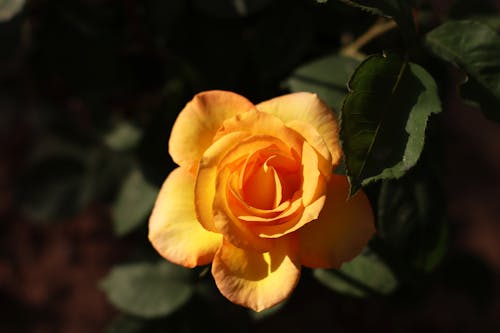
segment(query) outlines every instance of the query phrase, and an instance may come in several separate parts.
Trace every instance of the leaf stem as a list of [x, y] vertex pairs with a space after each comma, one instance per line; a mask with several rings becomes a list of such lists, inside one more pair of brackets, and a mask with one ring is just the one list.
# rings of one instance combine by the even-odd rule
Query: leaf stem
[[380, 18], [366, 31], [352, 42], [345, 46], [341, 49], [340, 53], [344, 55], [359, 59], [364, 59], [365, 55], [359, 51], [362, 47], [377, 37], [391, 30], [397, 26], [396, 22], [393, 20], [388, 20], [384, 18]]

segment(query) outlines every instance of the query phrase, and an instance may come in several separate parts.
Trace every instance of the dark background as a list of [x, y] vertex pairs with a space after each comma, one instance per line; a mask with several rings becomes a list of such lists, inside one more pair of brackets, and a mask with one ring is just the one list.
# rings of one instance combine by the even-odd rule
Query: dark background
[[[227, 89], [244, 95], [255, 103], [287, 92], [285, 80], [298, 65], [338, 49], [342, 44], [365, 31], [377, 18], [332, 0], [321, 6], [310, 0], [249, 0], [245, 12], [238, 12], [230, 1], [182, 0], [71, 0], [31, 0], [11, 21], [0, 23], [0, 332], [102, 332], [118, 314], [96, 285], [113, 265], [148, 247], [145, 227], [125, 237], [116, 237], [112, 231], [110, 208], [123, 177], [130, 165], [138, 165], [150, 182], [159, 186], [173, 166], [167, 152], [167, 142], [173, 121], [186, 102], [197, 92], [209, 89]], [[360, 300], [338, 295], [317, 283], [306, 269], [296, 292], [280, 313], [258, 322], [247, 322], [223, 313], [205, 316], [207, 304], [192, 304], [178, 316], [195, 320], [222, 320], [216, 326], [241, 331], [281, 331], [298, 332], [306, 329], [357, 332], [372, 330], [391, 332], [499, 332], [500, 325], [500, 129], [498, 124], [486, 120], [478, 110], [465, 106], [457, 96], [453, 81], [462, 75], [423, 55], [421, 60], [431, 71], [440, 85], [445, 113], [433, 120], [441, 131], [442, 159], [435, 163], [441, 163], [448, 218], [451, 228], [449, 253], [432, 275], [418, 288], [408, 288], [387, 299], [375, 298]], [[103, 143], [104, 137], [118, 123], [125, 120], [133, 124], [142, 132], [142, 139], [127, 153], [109, 151]], [[468, 11], [448, 1], [419, 1], [431, 18], [429, 27], [454, 14], [457, 18]], [[400, 47], [398, 33], [393, 31], [366, 46], [366, 53]], [[475, 11], [490, 10], [495, 1], [477, 1]]]

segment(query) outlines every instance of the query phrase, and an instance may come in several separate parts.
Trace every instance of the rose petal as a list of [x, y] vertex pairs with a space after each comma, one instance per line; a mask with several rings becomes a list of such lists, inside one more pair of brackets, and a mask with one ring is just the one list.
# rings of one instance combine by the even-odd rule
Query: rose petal
[[217, 230], [213, 221], [214, 216], [213, 209], [213, 204], [216, 193], [216, 184], [218, 165], [220, 161], [233, 147], [236, 144], [247, 136], [247, 133], [241, 132], [233, 132], [223, 137], [212, 144], [204, 153], [199, 165], [194, 191], [195, 193], [195, 208], [196, 214], [200, 222], [207, 230], [216, 232]]
[[338, 127], [336, 119], [331, 109], [322, 101], [315, 94], [303, 92], [299, 92], [274, 98], [256, 105], [257, 109], [274, 115], [282, 120], [286, 124], [292, 121], [298, 120], [313, 126], [323, 138], [331, 153], [333, 166], [337, 164], [342, 154], [338, 138]]
[[188, 267], [193, 267], [210, 263], [215, 253], [222, 244], [222, 235], [205, 230], [196, 218], [194, 207], [194, 178], [185, 168], [176, 168], [166, 179], [160, 191], [149, 221], [149, 239], [157, 251], [164, 257], [174, 263]]
[[268, 135], [280, 140], [288, 145], [292, 149], [299, 152], [302, 146], [303, 138], [293, 130], [285, 126], [282, 120], [275, 116], [265, 112], [260, 112], [254, 109], [244, 113], [240, 113], [233, 117], [225, 121], [219, 131], [217, 132], [216, 139], [235, 131], [247, 131], [254, 135]]
[[212, 231], [220, 231], [214, 224], [214, 200], [216, 196], [216, 182], [221, 169], [225, 165], [229, 165], [247, 157], [248, 154], [257, 151], [270, 148], [285, 150], [290, 148], [283, 142], [271, 136], [265, 135], [253, 135], [247, 138], [248, 132], [231, 132], [223, 136], [209, 147], [205, 152], [200, 162], [195, 187], [195, 208], [199, 220], [206, 229]]
[[[251, 222], [255, 223], [254, 227], [264, 227], [268, 224], [272, 225], [281, 224], [289, 220], [295, 219], [292, 215], [296, 215], [302, 212], [303, 208], [302, 201], [298, 193], [292, 200], [287, 201], [280, 205], [283, 209], [279, 211], [272, 210], [273, 214], [238, 215], [237, 212], [240, 212], [242, 210], [235, 210], [233, 205], [233, 201], [231, 201], [231, 209], [239, 219], [244, 221]], [[239, 208], [237, 204], [235, 208]]]
[[[243, 205], [249, 208], [249, 213], [235, 214], [237, 215], [262, 216], [262, 214], [269, 216], [268, 212], [275, 211], [280, 207], [287, 203], [300, 188], [301, 178], [301, 169], [300, 156], [286, 156], [289, 147], [287, 147], [278, 140], [275, 144], [261, 150], [249, 154], [243, 165], [240, 167], [239, 178], [233, 177], [231, 185], [236, 197], [242, 198]], [[256, 167], [260, 165], [266, 169], [261, 171], [267, 172], [272, 169], [275, 186], [271, 189], [275, 195], [272, 207], [267, 209], [258, 209], [256, 205], [247, 205], [251, 202], [244, 202], [245, 187], [255, 187], [255, 192], [261, 192], [267, 187], [258, 182], [249, 179], [256, 171]], [[251, 210], [256, 214], [250, 214]]]
[[294, 201], [289, 209], [273, 219], [252, 219], [255, 221], [267, 221], [275, 223], [258, 223], [253, 225], [252, 228], [260, 237], [267, 238], [276, 238], [290, 233], [302, 227], [306, 224], [317, 219], [323, 207], [326, 197], [326, 184], [325, 177], [319, 171], [317, 167], [318, 161], [317, 153], [312, 149], [308, 143], [304, 142], [303, 146], [302, 159], [303, 168], [302, 175], [303, 181], [301, 194], [302, 196], [299, 201]]
[[172, 129], [169, 144], [169, 152], [174, 161], [179, 165], [191, 170], [195, 170], [198, 162], [201, 158], [204, 151], [210, 146], [217, 131], [225, 120], [243, 112], [254, 109], [254, 105], [244, 97], [231, 92], [214, 90], [200, 93], [195, 96], [184, 108], [179, 115]]
[[212, 273], [218, 288], [224, 296], [234, 303], [248, 307], [256, 311], [261, 311], [273, 306], [287, 298], [295, 287], [299, 279], [300, 273], [300, 266], [294, 262], [289, 242], [284, 240], [275, 242], [275, 246], [268, 252], [263, 253], [250, 250], [245, 250], [238, 248], [226, 241], [215, 256], [212, 267]]
[[342, 263], [352, 259], [362, 251], [375, 232], [374, 218], [371, 206], [365, 194], [361, 190], [347, 202], [349, 187], [347, 177], [333, 174], [328, 186], [327, 200], [317, 221], [309, 223], [302, 228], [298, 230], [299, 238], [299, 248], [301, 263], [306, 266], [314, 268], [339, 268]]
[[254, 226], [253, 229], [260, 237], [267, 238], [277, 238], [292, 233], [305, 225], [317, 219], [324, 205], [326, 196], [323, 195], [306, 207], [299, 209], [290, 217], [279, 224], [271, 225], [261, 223]]
[[289, 209], [291, 205], [290, 201], [285, 201], [275, 208], [270, 210], [265, 210], [256, 208], [249, 205], [239, 195], [232, 188], [228, 194], [228, 199], [230, 203], [231, 210], [235, 216], [242, 220], [249, 221], [258, 221], [267, 222], [271, 221], [282, 214]]
[[[325, 179], [319, 172], [317, 168], [317, 153], [306, 143], [303, 144], [303, 173], [302, 178], [304, 178], [302, 191], [295, 193], [295, 198], [285, 210], [275, 215], [256, 215], [242, 214], [245, 207], [240, 198], [236, 197], [232, 191], [228, 194], [229, 203], [228, 208], [238, 220], [233, 223], [242, 226], [240, 227], [249, 230], [263, 238], [276, 238], [290, 233], [300, 228], [307, 223], [317, 219], [325, 201], [326, 184]], [[260, 192], [265, 191], [261, 187]], [[218, 193], [222, 193], [221, 189]]]
[[308, 124], [301, 121], [293, 121], [287, 123], [287, 127], [292, 129], [301, 135], [312, 148], [316, 151], [318, 163], [317, 167], [324, 177], [329, 178], [332, 172], [332, 165], [336, 165], [339, 161], [335, 163], [332, 162], [332, 157], [328, 148], [325, 142], [316, 130], [315, 128]]
[[[290, 207], [276, 215], [256, 215], [256, 218], [251, 218], [252, 214], [245, 213], [245, 206], [242, 199], [235, 195], [230, 185], [231, 170], [219, 171], [218, 179], [217, 192], [214, 202], [214, 223], [217, 229], [221, 233], [234, 244], [241, 247], [251, 247], [261, 250], [267, 249], [269, 244], [265, 239], [281, 237], [298, 229], [307, 223], [317, 219], [325, 200], [326, 184], [325, 179], [320, 173], [317, 168], [318, 161], [317, 154], [305, 141], [303, 145], [302, 161], [303, 165], [302, 178], [304, 178], [301, 192], [303, 196], [296, 200], [292, 201]], [[258, 147], [266, 143], [263, 136], [252, 136], [233, 149], [237, 151], [256, 151], [252, 149], [247, 149], [245, 145], [254, 145]], [[223, 162], [228, 158], [234, 159], [240, 154], [231, 152], [220, 164], [225, 165], [231, 164]], [[267, 191], [262, 181], [260, 191]]]
[[219, 171], [217, 182], [217, 194], [215, 197], [213, 206], [214, 224], [218, 231], [223, 234], [225, 239], [240, 247], [254, 249], [262, 252], [266, 251], [273, 246], [273, 242], [270, 240], [261, 238], [252, 230], [250, 225], [244, 221], [239, 220], [232, 210], [232, 202], [230, 199], [231, 190], [228, 183], [231, 173], [231, 169], [225, 168]]
[[273, 209], [277, 207], [281, 201], [281, 184], [274, 168], [268, 168], [265, 164], [260, 167], [255, 168], [242, 190], [245, 202], [246, 202], [252, 206], [260, 209], [267, 210]]
[[302, 152], [302, 176], [303, 180], [302, 187], [302, 199], [304, 207], [308, 206], [311, 202], [315, 200], [320, 196], [324, 194], [325, 188], [322, 181], [321, 183], [322, 178], [318, 168], [318, 155], [314, 150], [308, 143], [304, 142]]

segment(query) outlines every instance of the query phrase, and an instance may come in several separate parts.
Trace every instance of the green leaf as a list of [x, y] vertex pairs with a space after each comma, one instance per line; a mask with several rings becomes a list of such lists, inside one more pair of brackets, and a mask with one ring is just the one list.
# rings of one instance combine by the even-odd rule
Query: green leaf
[[9, 20], [22, 10], [24, 6], [25, 2], [25, 0], [0, 0], [0, 22], [4, 22]]
[[500, 38], [495, 31], [488, 26], [477, 22], [465, 20], [447, 22], [428, 33], [426, 37], [426, 44], [435, 55], [446, 61], [454, 63], [466, 72], [469, 78], [462, 87], [462, 96], [480, 107], [487, 118], [500, 122]]
[[412, 9], [408, 1], [409, 0], [340, 0], [343, 2], [352, 6], [357, 7], [370, 13], [376, 15], [384, 16], [393, 18], [399, 26], [407, 41], [412, 42], [416, 37], [416, 31], [413, 19]]
[[130, 232], [141, 225], [151, 213], [158, 191], [156, 187], [147, 182], [140, 170], [136, 168], [131, 171], [124, 182], [112, 209], [113, 224], [114, 230], [117, 235], [122, 236]]
[[417, 177], [413, 175], [409, 177], [405, 177], [397, 181], [384, 181], [381, 188], [378, 205], [378, 233], [389, 251], [403, 261], [411, 263], [415, 268], [425, 271], [431, 271], [442, 259], [447, 249], [448, 239], [448, 228], [444, 215], [444, 201], [441, 194], [441, 190], [435, 181], [426, 177]]
[[142, 137], [142, 133], [140, 129], [128, 122], [123, 121], [118, 123], [114, 126], [110, 132], [105, 135], [104, 140], [105, 144], [110, 148], [117, 151], [123, 151], [131, 149], [136, 147]]
[[476, 15], [469, 18], [469, 20], [477, 22], [486, 25], [495, 30], [496, 30], [500, 29], [500, 14], [496, 13], [494, 14], [490, 14]]
[[340, 110], [341, 102], [347, 93], [347, 83], [351, 75], [359, 64], [359, 60], [337, 54], [333, 54], [326, 57], [315, 60], [300, 67], [293, 72], [291, 76], [287, 79], [286, 84], [292, 92], [305, 91], [316, 93], [324, 101], [335, 110]]
[[193, 291], [193, 287], [191, 281], [191, 270], [163, 261], [157, 264], [147, 263], [139, 263], [127, 264], [115, 266], [109, 274], [101, 281], [100, 286], [105, 292], [110, 302], [121, 310], [130, 314], [146, 318], [153, 318], [167, 315], [178, 309], [188, 301]]
[[322, 283], [331, 289], [346, 295], [357, 297], [364, 297], [372, 295], [387, 295], [395, 291], [398, 285], [396, 277], [383, 261], [373, 252], [369, 250], [365, 250], [364, 252], [349, 262], [343, 264], [339, 270], [315, 269], [313, 275]]
[[432, 77], [421, 66], [411, 63], [407, 63], [394, 54], [370, 56], [356, 70], [349, 82], [349, 93], [345, 98], [340, 117], [340, 137], [345, 157], [347, 172], [351, 186], [351, 196], [362, 186], [379, 179], [399, 178], [415, 165], [423, 150], [427, 120], [432, 113], [439, 113], [441, 109], [436, 85]]

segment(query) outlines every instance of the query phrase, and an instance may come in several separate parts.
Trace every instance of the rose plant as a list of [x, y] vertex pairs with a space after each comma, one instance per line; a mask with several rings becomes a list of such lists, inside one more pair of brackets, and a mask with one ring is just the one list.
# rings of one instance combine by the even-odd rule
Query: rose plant
[[221, 293], [232, 302], [259, 311], [273, 306], [289, 296], [299, 280], [301, 266], [316, 268], [337, 268], [360, 253], [375, 232], [373, 213], [369, 202], [362, 190], [348, 200], [349, 184], [346, 176], [332, 174], [342, 157], [338, 136], [338, 124], [332, 110], [314, 94], [302, 92], [285, 95], [255, 105], [241, 95], [225, 91], [208, 91], [197, 94], [180, 113], [173, 127], [169, 142], [169, 153], [179, 167], [172, 171], [161, 188], [149, 221], [149, 239], [157, 251], [169, 261], [189, 268], [212, 263], [212, 274]]

